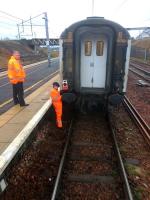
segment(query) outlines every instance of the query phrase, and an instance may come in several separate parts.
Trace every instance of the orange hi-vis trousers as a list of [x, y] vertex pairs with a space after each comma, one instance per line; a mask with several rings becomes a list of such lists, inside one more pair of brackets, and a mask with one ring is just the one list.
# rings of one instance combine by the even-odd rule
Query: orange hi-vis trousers
[[55, 110], [57, 123], [57, 126], [61, 128], [62, 126], [62, 118], [61, 120], [62, 116], [62, 102], [54, 103], [53, 101], [53, 105]]
[[57, 126], [60, 128], [62, 127], [62, 118], [61, 120], [62, 116], [62, 101], [61, 96], [59, 91], [53, 88], [50, 94], [50, 95], [52, 99], [52, 103], [54, 107], [56, 115]]

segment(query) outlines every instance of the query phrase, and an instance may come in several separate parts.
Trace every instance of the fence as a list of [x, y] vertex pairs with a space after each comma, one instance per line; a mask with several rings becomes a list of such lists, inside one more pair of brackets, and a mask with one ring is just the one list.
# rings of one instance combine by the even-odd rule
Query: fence
[[132, 57], [144, 60], [145, 61], [150, 61], [150, 50], [145, 48], [141, 48], [133, 46], [132, 45], [131, 52], [131, 57]]

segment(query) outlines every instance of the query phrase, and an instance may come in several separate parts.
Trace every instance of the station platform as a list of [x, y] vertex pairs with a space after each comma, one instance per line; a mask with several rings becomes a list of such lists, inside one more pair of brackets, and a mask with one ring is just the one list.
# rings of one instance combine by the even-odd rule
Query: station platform
[[36, 126], [40, 120], [44, 115], [51, 105], [51, 101], [49, 95], [50, 91], [52, 88], [52, 84], [55, 80], [59, 82], [59, 74], [55, 72], [54, 77], [49, 80], [49, 81], [32, 93], [32, 94], [25, 98], [25, 102], [30, 104], [29, 105], [29, 106], [23, 108], [18, 105], [14, 106], [6, 112], [0, 116], [0, 174], [2, 173], [17, 151], [28, 136]]

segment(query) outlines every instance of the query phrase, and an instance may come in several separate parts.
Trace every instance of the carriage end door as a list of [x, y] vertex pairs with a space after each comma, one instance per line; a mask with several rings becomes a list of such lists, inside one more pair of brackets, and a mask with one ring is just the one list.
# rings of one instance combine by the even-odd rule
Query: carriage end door
[[92, 37], [84, 38], [81, 42], [81, 64], [80, 75], [81, 81], [80, 79], [81, 85], [81, 87], [96, 88], [105, 88], [106, 75], [106, 71], [107, 51], [107, 41], [103, 36], [99, 37]]

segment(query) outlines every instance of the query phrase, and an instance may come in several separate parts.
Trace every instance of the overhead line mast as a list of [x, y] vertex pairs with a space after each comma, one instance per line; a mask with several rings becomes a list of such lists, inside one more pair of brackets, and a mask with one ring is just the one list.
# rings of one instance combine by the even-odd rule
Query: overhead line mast
[[94, 14], [94, 2], [95, 4], [94, 0], [92, 0], [92, 17]]
[[48, 67], [52, 66], [51, 65], [51, 57], [50, 52], [51, 54], [50, 48], [49, 35], [48, 27], [48, 23], [47, 12], [44, 12], [45, 17], [42, 19], [45, 19], [45, 23], [46, 35], [46, 40], [47, 38], [46, 44], [48, 52]]

